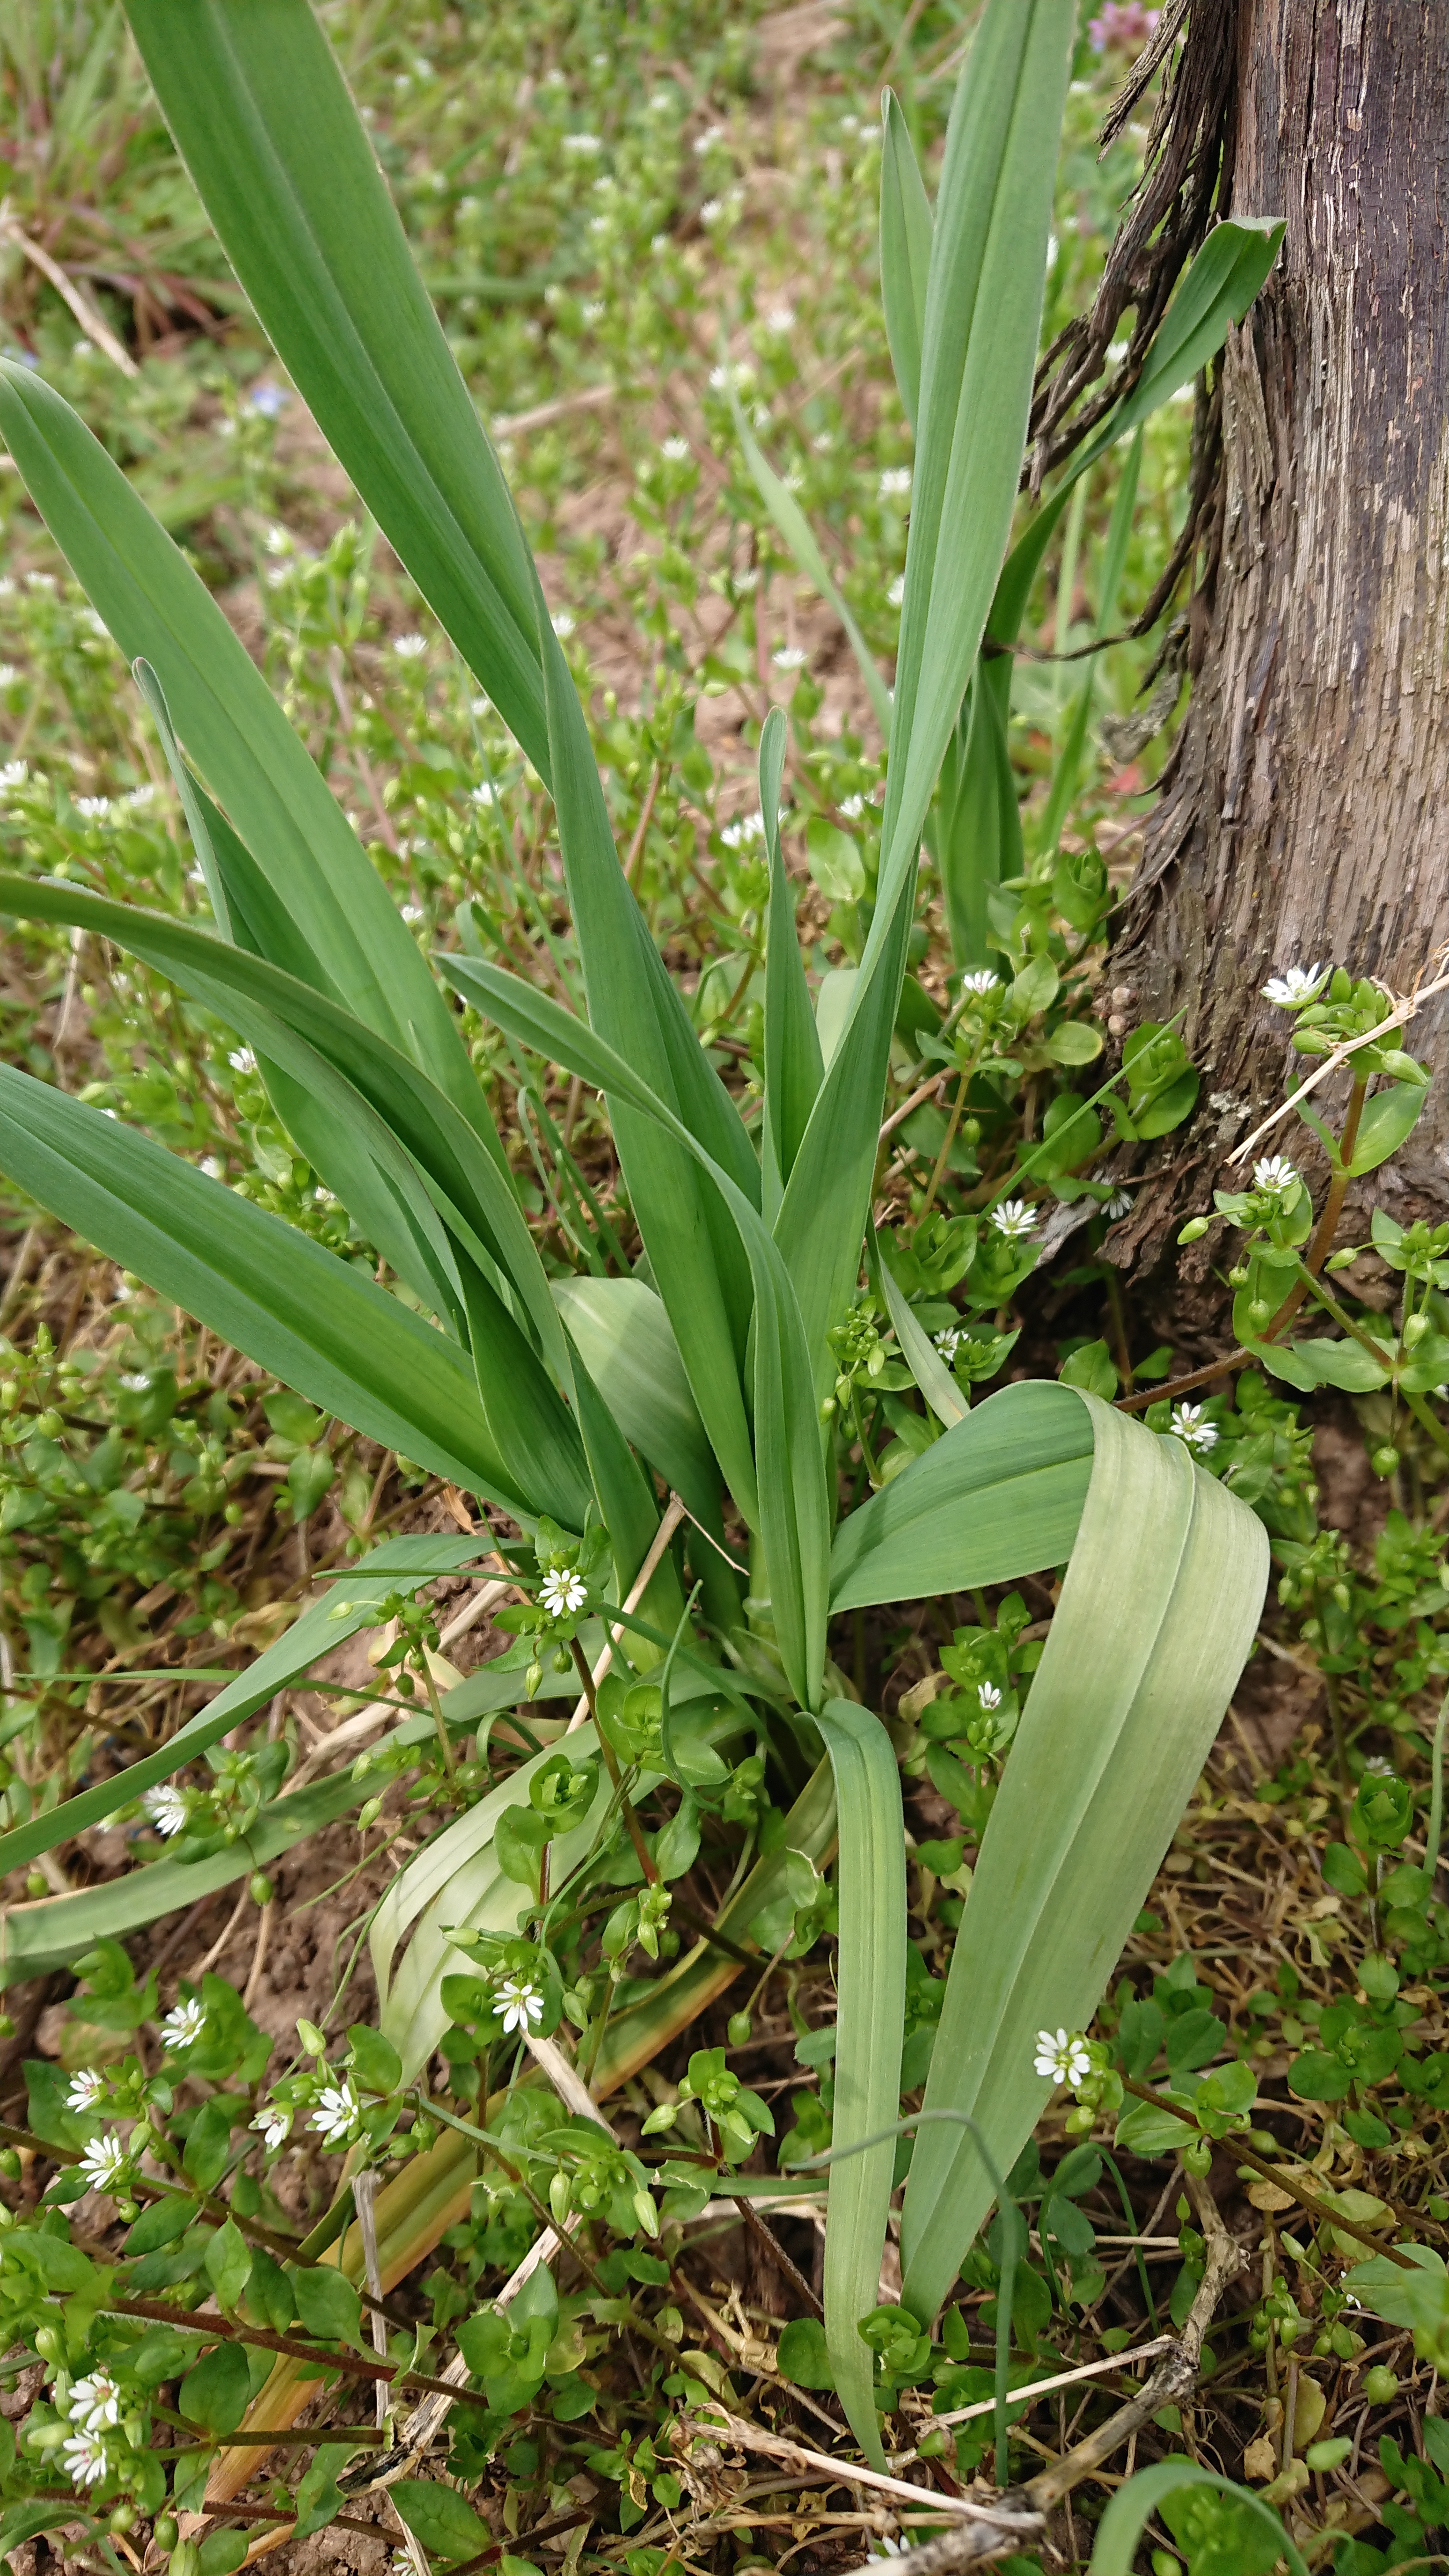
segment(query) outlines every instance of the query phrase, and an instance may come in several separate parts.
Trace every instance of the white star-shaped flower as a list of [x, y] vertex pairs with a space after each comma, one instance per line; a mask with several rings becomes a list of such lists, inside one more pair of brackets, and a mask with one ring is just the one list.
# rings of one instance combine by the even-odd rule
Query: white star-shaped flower
[[1188, 1446], [1205, 1454], [1216, 1445], [1220, 1435], [1217, 1426], [1205, 1418], [1205, 1408], [1201, 1405], [1178, 1403], [1172, 1407], [1169, 1429]]
[[1131, 1193], [1124, 1188], [1117, 1188], [1103, 1206], [1103, 1215], [1109, 1220], [1117, 1220], [1129, 1213], [1133, 1204]]
[[73, 2078], [67, 2090], [66, 2101], [71, 2111], [82, 2112], [90, 2110], [104, 2094], [105, 2080], [99, 2070], [82, 2068]]
[[912, 481], [912, 473], [909, 466], [885, 469], [879, 476], [879, 492], [882, 499], [902, 498], [910, 493]]
[[82, 2430], [96, 2432], [119, 2423], [122, 2404], [122, 2393], [109, 2373], [102, 2368], [91, 2375], [74, 2382], [65, 2408], [73, 2425]]
[[182, 1831], [188, 1822], [190, 1802], [185, 1792], [171, 1783], [163, 1783], [144, 1791], [141, 1802], [151, 1824], [163, 1837], [170, 1838]]
[[99, 820], [108, 815], [111, 809], [111, 799], [103, 796], [87, 796], [76, 799], [76, 811], [91, 820]]
[[15, 760], [0, 766], [0, 791], [13, 792], [24, 785], [28, 776], [28, 764], [21, 760]]
[[428, 648], [426, 637], [420, 633], [410, 633], [394, 639], [393, 650], [397, 656], [405, 660], [418, 660], [425, 656]]
[[1009, 1242], [1021, 1242], [1030, 1239], [1034, 1232], [1034, 1212], [1025, 1200], [1004, 1200], [990, 1211], [990, 1224]]
[[161, 2021], [160, 2031], [163, 2042], [169, 2050], [178, 2051], [194, 2046], [201, 2036], [206, 2023], [206, 2010], [199, 1998], [193, 1997], [175, 2006]]
[[948, 1365], [953, 1363], [960, 1345], [967, 1337], [962, 1327], [945, 1328], [934, 1336], [934, 1347]]
[[273, 2103], [262, 2106], [249, 2125], [263, 2137], [266, 2148], [271, 2151], [279, 2147], [289, 2136], [293, 2114], [289, 2106]]
[[526, 2035], [531, 2024], [541, 2021], [543, 2013], [543, 1997], [535, 1986], [516, 1976], [502, 1979], [497, 1990], [497, 2000], [502, 2009], [502, 2024], [505, 2034], [516, 2032]]
[[963, 975], [961, 987], [962, 993], [983, 996], [1000, 988], [1000, 977], [992, 970], [982, 968]]
[[977, 1688], [978, 1703], [983, 1711], [993, 1711], [1002, 1705], [1002, 1692], [989, 1682], [981, 1682]]
[[128, 2160], [126, 2145], [117, 2131], [108, 2131], [92, 2143], [80, 2161], [80, 2169], [92, 2188], [102, 2191], [112, 2191], [126, 2171]]
[[1263, 1192], [1284, 1193], [1299, 1179], [1295, 1166], [1285, 1155], [1276, 1154], [1270, 1157], [1261, 1158], [1254, 1166], [1253, 1183], [1255, 1189]]
[[339, 2085], [325, 2088], [312, 2114], [311, 2125], [320, 2135], [325, 2145], [332, 2147], [346, 2143], [360, 2116], [360, 2102], [349, 2080]]
[[583, 1607], [587, 1599], [587, 1588], [576, 1569], [551, 1569], [544, 1577], [540, 1586], [539, 1600], [549, 1616], [556, 1619], [571, 1617]]
[[1060, 2029], [1054, 2033], [1048, 2030], [1038, 2031], [1033, 2069], [1038, 2076], [1048, 2077], [1056, 2084], [1077, 2085], [1091, 2070], [1091, 2055], [1084, 2035]]
[[106, 2475], [109, 2464], [104, 2441], [100, 2433], [84, 2430], [73, 2434], [62, 2445], [61, 2456], [65, 2468], [75, 2486], [84, 2487], [97, 2483]]
[[1332, 972], [1332, 965], [1320, 967], [1317, 963], [1307, 969], [1292, 967], [1271, 977], [1262, 989], [1262, 996], [1279, 1007], [1299, 1008], [1314, 999]]

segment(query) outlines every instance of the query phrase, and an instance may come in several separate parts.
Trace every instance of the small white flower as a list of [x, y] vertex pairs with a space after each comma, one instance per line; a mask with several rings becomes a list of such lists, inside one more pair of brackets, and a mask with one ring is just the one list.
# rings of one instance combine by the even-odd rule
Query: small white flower
[[949, 1366], [954, 1361], [958, 1350], [966, 1336], [962, 1327], [951, 1327], [938, 1332], [934, 1337], [934, 1347]]
[[764, 837], [763, 817], [757, 813], [740, 817], [720, 830], [720, 838], [725, 848], [736, 851]]
[[256, 1070], [256, 1059], [253, 1051], [250, 1047], [244, 1046], [228, 1054], [227, 1060], [231, 1069], [239, 1073], [249, 1074]]
[[408, 661], [419, 660], [425, 656], [428, 648], [426, 637], [420, 633], [410, 633], [394, 639], [393, 652], [400, 658]]
[[290, 2132], [293, 2114], [289, 2106], [273, 2103], [262, 2106], [249, 2125], [255, 2131], [260, 2133], [268, 2150], [274, 2150], [284, 2143]]
[[864, 796], [858, 792], [842, 799], [837, 809], [842, 818], [849, 820], [860, 819], [864, 813]]
[[198, 1998], [194, 1997], [177, 2005], [160, 2022], [161, 2037], [168, 2050], [179, 2051], [194, 2046], [201, 2036], [206, 2022], [205, 2007]]
[[571, 1616], [582, 1608], [587, 1598], [587, 1588], [577, 1571], [572, 1569], [554, 1569], [545, 1574], [540, 1587], [539, 1600], [551, 1618], [560, 1619]]
[[796, 646], [785, 646], [776, 650], [772, 656], [773, 666], [779, 670], [786, 673], [796, 671], [803, 667], [807, 659], [806, 651]]
[[337, 2146], [347, 2142], [354, 2125], [360, 2117], [360, 2104], [350, 2080], [324, 2089], [312, 2114], [311, 2125], [320, 2135], [326, 2146]]
[[598, 155], [603, 148], [601, 138], [589, 132], [581, 131], [565, 133], [561, 138], [561, 148], [565, 153], [590, 157]]
[[983, 1711], [993, 1711], [1001, 1706], [1002, 1692], [989, 1682], [981, 1682], [977, 1688], [978, 1702]]
[[992, 970], [982, 968], [963, 975], [961, 988], [963, 996], [967, 994], [983, 996], [1000, 988], [1000, 977]]
[[423, 921], [425, 916], [421, 907], [412, 904], [408, 904], [401, 907], [401, 919], [410, 925], [415, 925]]
[[505, 2034], [516, 2032], [526, 2035], [531, 2024], [540, 2022], [543, 2012], [543, 1998], [537, 1988], [516, 1976], [502, 1979], [497, 1989], [497, 2000], [502, 2009], [502, 2024]]
[[144, 1791], [141, 1803], [152, 1825], [163, 1837], [170, 1838], [183, 1830], [189, 1819], [190, 1802], [185, 1792], [169, 1782]]
[[1205, 1418], [1205, 1409], [1201, 1404], [1178, 1403], [1172, 1407], [1169, 1428], [1191, 1448], [1206, 1454], [1216, 1445], [1220, 1435], [1217, 1427]]
[[289, 403], [290, 397], [284, 389], [272, 383], [264, 382], [253, 386], [248, 397], [249, 407], [264, 418], [276, 419]]
[[209, 1177], [220, 1180], [224, 1175], [224, 1166], [220, 1158], [213, 1154], [202, 1158], [200, 1169]]
[[794, 309], [788, 305], [775, 306], [764, 318], [766, 329], [773, 334], [780, 335], [787, 333], [793, 328], [796, 318]]
[[1027, 1203], [1021, 1200], [1005, 1200], [992, 1209], [990, 1219], [992, 1225], [1008, 1242], [1021, 1242], [1031, 1239], [1034, 1231], [1034, 1212]]
[[118, 2132], [113, 2130], [105, 2133], [92, 2144], [80, 2161], [80, 2169], [91, 2187], [101, 2191], [111, 2191], [125, 2171], [128, 2159], [126, 2147]]
[[551, 625], [556, 636], [561, 640], [566, 640], [575, 632], [576, 620], [571, 611], [562, 609], [551, 617]]
[[145, 783], [127, 792], [124, 801], [128, 807], [139, 810], [148, 805], [154, 798], [155, 790], [151, 783]]
[[1091, 2057], [1084, 2035], [1060, 2029], [1054, 2033], [1048, 2030], [1038, 2031], [1033, 2069], [1038, 2076], [1049, 2077], [1054, 2083], [1076, 2086], [1091, 2070]]
[[904, 573], [896, 576], [889, 585], [886, 595], [887, 603], [898, 610], [902, 605], [904, 593]]
[[105, 2091], [105, 2079], [98, 2070], [86, 2068], [79, 2071], [73, 2078], [67, 2090], [66, 2101], [71, 2110], [82, 2113], [93, 2108]]
[[101, 820], [111, 812], [111, 799], [103, 796], [85, 796], [76, 799], [76, 811], [90, 820]]
[[1278, 1154], [1258, 1160], [1254, 1167], [1253, 1183], [1255, 1190], [1278, 1193], [1286, 1192], [1299, 1178], [1295, 1167], [1287, 1157]]
[[1133, 1200], [1130, 1191], [1124, 1188], [1116, 1188], [1105, 1204], [1101, 1213], [1109, 1220], [1116, 1220], [1128, 1214], [1132, 1208]]
[[64, 2466], [74, 2485], [84, 2487], [98, 2482], [106, 2475], [109, 2465], [104, 2440], [98, 2432], [82, 2431], [73, 2434], [62, 2444], [61, 2455]]
[[0, 689], [7, 688], [14, 684], [20, 675], [16, 666], [4, 661], [0, 666]]
[[8, 793], [18, 790], [25, 784], [28, 776], [28, 764], [22, 760], [13, 760], [0, 767], [0, 789]]
[[727, 141], [727, 129], [721, 124], [716, 123], [704, 131], [695, 141], [693, 147], [696, 156], [702, 157], [715, 147]]
[[880, 475], [878, 487], [880, 498], [885, 499], [903, 498], [909, 495], [912, 483], [912, 475], [910, 467], [903, 466], [884, 470]]
[[294, 542], [289, 532], [277, 523], [273, 523], [266, 531], [264, 542], [267, 552], [275, 557], [284, 556], [292, 552]]
[[686, 461], [690, 456], [691, 452], [688, 440], [681, 435], [674, 435], [663, 440], [660, 453], [667, 461], [675, 463]]
[[700, 222], [704, 227], [709, 228], [717, 224], [725, 210], [724, 201], [716, 198], [704, 200], [699, 211]]
[[122, 2403], [121, 2392], [107, 2370], [99, 2369], [93, 2375], [75, 2381], [66, 2403], [66, 2410], [71, 2422], [82, 2430], [98, 2432], [119, 2422]]
[[1307, 969], [1292, 966], [1281, 974], [1272, 976], [1261, 990], [1264, 997], [1281, 1008], [1299, 1008], [1314, 999], [1332, 972], [1331, 966], [1320, 966], [1316, 963]]
[[1366, 1772], [1380, 1776], [1395, 1777], [1394, 1764], [1387, 1758], [1381, 1755], [1369, 1756], [1365, 1764]]
[[712, 390], [726, 393], [732, 389], [742, 391], [753, 381], [754, 370], [746, 361], [736, 361], [718, 364], [710, 373], [709, 383]]

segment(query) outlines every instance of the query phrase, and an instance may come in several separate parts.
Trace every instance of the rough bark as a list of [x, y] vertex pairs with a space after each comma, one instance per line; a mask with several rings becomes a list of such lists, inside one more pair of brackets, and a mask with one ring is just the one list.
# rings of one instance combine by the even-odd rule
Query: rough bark
[[[1231, 1143], [1282, 1097], [1286, 1023], [1257, 993], [1273, 969], [1331, 959], [1408, 991], [1449, 933], [1449, 151], [1449, 11], [1442, 0], [1236, 0], [1236, 85], [1226, 140], [1234, 213], [1287, 216], [1281, 262], [1223, 359], [1221, 520], [1213, 574], [1199, 600], [1193, 701], [1149, 831], [1114, 965], [1114, 981], [1134, 988], [1133, 1017], [1166, 1018], [1185, 1005], [1184, 1036], [1205, 1076], [1197, 1128], [1164, 1159], [1182, 1167], [1184, 1141], [1201, 1151], [1190, 1200]], [[1377, 1185], [1444, 1202], [1449, 1164], [1449, 1097], [1442, 1079], [1411, 1143]], [[1119, 1230], [1129, 1260], [1181, 1210], [1182, 1182], [1142, 1194], [1140, 1219]], [[1429, 1004], [1407, 1041], [1443, 1074], [1449, 1033], [1443, 1001]]]

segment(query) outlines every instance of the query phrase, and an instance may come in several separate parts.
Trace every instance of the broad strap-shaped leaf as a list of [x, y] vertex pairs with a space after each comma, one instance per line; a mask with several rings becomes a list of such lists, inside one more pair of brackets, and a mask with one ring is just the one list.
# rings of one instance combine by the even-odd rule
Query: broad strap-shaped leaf
[[1094, 1430], [1076, 1391], [1051, 1381], [1021, 1381], [984, 1400], [839, 1526], [831, 1557], [831, 1611], [960, 1592], [1067, 1562], [1077, 1535], [1093, 1465]]
[[0, 1871], [10, 1872], [99, 1822], [200, 1755], [267, 1704], [319, 1660], [375, 1620], [377, 1605], [391, 1590], [409, 1594], [441, 1569], [460, 1568], [488, 1551], [487, 1533], [476, 1539], [421, 1534], [385, 1541], [351, 1568], [342, 1587], [329, 1587], [282, 1636], [156, 1751], [143, 1756], [113, 1778], [76, 1795], [0, 1837]]
[[[606, 1094], [616, 1119], [621, 1102], [681, 1142], [709, 1176], [738, 1229], [754, 1289], [753, 1388], [756, 1449], [748, 1501], [730, 1479], [736, 1501], [759, 1532], [764, 1551], [780, 1655], [793, 1693], [806, 1710], [817, 1696], [824, 1655], [829, 1546], [829, 1507], [812, 1375], [799, 1308], [783, 1262], [754, 1205], [647, 1083], [593, 1031], [530, 985], [479, 961], [453, 956], [439, 959], [440, 968], [464, 995], [523, 1043]], [[697, 1403], [722, 1463], [726, 1463], [711, 1415], [713, 1389], [694, 1373], [686, 1322], [674, 1303], [641, 1216], [644, 1234]]]
[[132, 1130], [26, 1074], [0, 1065], [0, 1169], [70, 1228], [314, 1402], [375, 1440], [526, 1520], [532, 1516], [513, 1479], [528, 1461], [506, 1462], [494, 1450], [468, 1362], [455, 1344], [309, 1238]]
[[818, 1716], [834, 1775], [839, 1843], [840, 1914], [836, 1964], [838, 2015], [824, 2288], [825, 2328], [835, 2385], [857, 2440], [877, 2469], [885, 2466], [873, 2393], [873, 2354], [857, 2331], [858, 2321], [876, 2307], [895, 2157], [906, 1984], [905, 1846], [899, 1770], [893, 1745], [881, 1719], [851, 1702], [832, 1698]]
[[572, 1342], [629, 1442], [654, 1465], [696, 1514], [713, 1527], [718, 1517], [719, 1475], [662, 1300], [642, 1280], [580, 1277], [554, 1281], [553, 1292]]
[[895, 1331], [901, 1355], [923, 1397], [941, 1423], [949, 1428], [965, 1420], [968, 1405], [945, 1363], [917, 1319], [907, 1299], [893, 1277], [888, 1264], [880, 1258], [873, 1224], [868, 1239], [871, 1282], [882, 1298]]
[[823, 1077], [823, 1058], [800, 950], [795, 914], [780, 844], [779, 808], [787, 734], [784, 711], [773, 708], [762, 730], [759, 754], [759, 785], [770, 879], [764, 1016], [766, 1215], [772, 1222]]
[[[0, 360], [0, 426], [27, 488], [85, 592], [129, 660], [143, 659], [157, 675], [177, 735], [265, 879], [288, 930], [289, 952], [276, 956], [428, 1070], [473, 1125], [492, 1126], [459, 1033], [407, 928], [341, 809], [226, 618], [184, 558], [77, 415], [31, 370]], [[223, 878], [227, 873], [224, 843], [215, 853]]]
[[933, 231], [932, 211], [913, 148], [907, 122], [894, 91], [887, 87], [882, 95], [882, 162], [880, 224], [880, 264], [882, 299], [887, 334], [898, 390], [913, 431], [917, 425], [927, 286]]
[[528, 553], [503, 476], [420, 280], [373, 150], [309, 0], [132, 0], [127, 14], [168, 125], [229, 259], [269, 337], [334, 451], [458, 649], [544, 779], [549, 778], [549, 752]]
[[[1090, 1487], [1055, 1616], [986, 1828], [952, 1962], [924, 2108], [970, 2114], [999, 2170], [1010, 2171], [1052, 2088], [1032, 2070], [1037, 2031], [1089, 2023], [1199, 1774], [1254, 1636], [1268, 1573], [1268, 1537], [1254, 1513], [1194, 1464], [1185, 1448], [1076, 1390], [1095, 1436]], [[921, 2129], [902, 2215], [903, 2304], [924, 2320], [936, 2314], [993, 2197], [969, 2134], [948, 2120]]]
[[1007, 724], [1012, 667], [1008, 655], [979, 659], [942, 765], [936, 814], [937, 862], [954, 962], [963, 969], [984, 967], [995, 944], [990, 935], [988, 898], [991, 887], [1024, 871], [1023, 839], [1016, 779], [1009, 754]]

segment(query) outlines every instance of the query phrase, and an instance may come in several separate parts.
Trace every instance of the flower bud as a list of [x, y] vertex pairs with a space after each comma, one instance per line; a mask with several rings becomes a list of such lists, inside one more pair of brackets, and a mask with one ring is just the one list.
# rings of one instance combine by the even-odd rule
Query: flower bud
[[382, 1811], [383, 1799], [379, 1796], [367, 1801], [359, 1811], [358, 1825], [359, 1831], [366, 1832], [377, 1822]]
[[259, 1907], [265, 1907], [273, 1901], [275, 1891], [272, 1880], [263, 1871], [257, 1870], [252, 1876], [249, 1882], [249, 1893], [253, 1903]]
[[739, 2048], [747, 2045], [752, 2035], [752, 2018], [748, 2010], [740, 2010], [730, 2016], [727, 2023], [727, 2036], [730, 2046]]
[[1410, 1316], [1405, 1320], [1402, 1330], [1402, 1339], [1405, 1346], [1411, 1349], [1421, 1340], [1429, 1329], [1429, 1318], [1425, 1313], [1419, 1312]]
[[1370, 1462], [1373, 1473], [1380, 1478], [1387, 1478], [1393, 1474], [1400, 1464], [1400, 1454], [1396, 1446], [1386, 1442], [1371, 1453]]
[[1372, 2406], [1385, 2405], [1391, 2402], [1398, 2392], [1399, 2382], [1397, 2373], [1386, 2365], [1380, 2364], [1373, 2367], [1366, 2373], [1362, 2384], [1364, 2396]]
[[159, 2517], [153, 2527], [153, 2537], [156, 2547], [164, 2555], [168, 2555], [175, 2548], [179, 2534], [177, 2522], [171, 2514], [167, 2513]]
[[562, 2230], [568, 2217], [572, 2197], [571, 2180], [568, 2174], [560, 2169], [551, 2178], [548, 2189], [549, 2206], [556, 2226]]
[[1187, 1221], [1180, 1230], [1177, 1240], [1179, 1246], [1185, 1246], [1200, 1240], [1208, 1231], [1211, 1220], [1204, 1216], [1197, 1216]]

